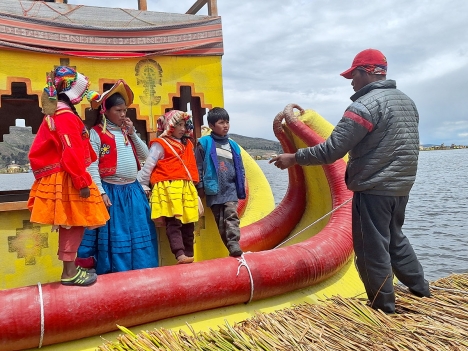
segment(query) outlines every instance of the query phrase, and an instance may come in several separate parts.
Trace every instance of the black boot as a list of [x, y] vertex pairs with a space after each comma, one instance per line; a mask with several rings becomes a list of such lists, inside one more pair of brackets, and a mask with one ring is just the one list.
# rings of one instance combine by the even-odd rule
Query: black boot
[[242, 255], [243, 253], [242, 248], [241, 250], [239, 243], [237, 242], [233, 242], [235, 243], [230, 243], [229, 247], [228, 245], [229, 256], [234, 257], [238, 257]]

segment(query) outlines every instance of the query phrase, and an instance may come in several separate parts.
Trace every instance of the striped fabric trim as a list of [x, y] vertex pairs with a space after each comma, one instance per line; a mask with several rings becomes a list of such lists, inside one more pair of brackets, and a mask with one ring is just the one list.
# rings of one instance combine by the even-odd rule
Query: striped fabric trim
[[72, 146], [68, 135], [66, 134], [64, 134], [63, 137], [65, 141], [65, 142], [69, 148], [70, 147]]
[[223, 55], [223, 48], [222, 27], [220, 18], [184, 23], [167, 27], [159, 27], [155, 26], [143, 28], [114, 28], [110, 30], [96, 27], [92, 29], [81, 26], [64, 27], [51, 22], [34, 20], [27, 18], [17, 18], [0, 14], [0, 43], [5, 46], [20, 48], [24, 50], [42, 52], [46, 51], [73, 54], [77, 56], [110, 57], [125, 57], [140, 56], [149, 54], [170, 55], [195, 55], [199, 56], [212, 55]]
[[373, 124], [365, 119], [359, 115], [355, 113], [350, 111], [346, 111], [343, 116], [350, 119], [354, 121], [368, 130], [368, 132], [371, 132], [373, 129]]
[[60, 169], [60, 163], [53, 163], [55, 164], [48, 165], [39, 169], [33, 171], [33, 175], [34, 174], [36, 178], [40, 178], [42, 174], [50, 172], [54, 170]]

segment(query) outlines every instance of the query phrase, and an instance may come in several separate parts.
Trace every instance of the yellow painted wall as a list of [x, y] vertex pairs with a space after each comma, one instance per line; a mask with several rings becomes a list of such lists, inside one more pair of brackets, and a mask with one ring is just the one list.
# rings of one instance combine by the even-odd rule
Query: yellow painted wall
[[[9, 82], [22, 81], [30, 81], [28, 93], [41, 94], [46, 82], [46, 73], [64, 62], [63, 59], [68, 60], [68, 65], [75, 67], [77, 71], [87, 76], [91, 81], [90, 90], [101, 91], [103, 83], [112, 83], [122, 77], [133, 90], [135, 97], [134, 103], [131, 107], [137, 109], [138, 119], [146, 119], [148, 132], [155, 131], [157, 118], [164, 113], [164, 109], [172, 106], [172, 96], [180, 96], [180, 85], [192, 87], [191, 95], [200, 97], [202, 107], [209, 108], [217, 106], [223, 106], [222, 69], [220, 56], [199, 57], [165, 56], [111, 60], [107, 59], [92, 59], [72, 57], [17, 51], [0, 50], [0, 94], [11, 94]], [[85, 108], [89, 107], [89, 103], [85, 99], [77, 108], [83, 118]], [[151, 95], [154, 101], [149, 105]]]
[[19, 210], [17, 211], [0, 211], [0, 290], [8, 289], [17, 287], [37, 284], [39, 282], [43, 284], [60, 280], [62, 269], [62, 263], [57, 259], [58, 241], [58, 234], [50, 231], [52, 227], [29, 223], [30, 214], [28, 210]]

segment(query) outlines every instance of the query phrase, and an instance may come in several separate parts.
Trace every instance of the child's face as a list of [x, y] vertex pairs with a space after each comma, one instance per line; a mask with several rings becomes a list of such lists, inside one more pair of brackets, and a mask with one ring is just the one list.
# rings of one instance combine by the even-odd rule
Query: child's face
[[106, 117], [113, 123], [117, 125], [118, 126], [123, 126], [125, 123], [127, 108], [128, 107], [124, 104], [120, 104], [112, 107], [105, 112]]
[[215, 134], [222, 136], [226, 136], [228, 134], [230, 126], [228, 120], [225, 120], [219, 119], [214, 125], [210, 124], [209, 125], [209, 126]]
[[175, 125], [174, 124], [174, 129], [172, 133], [172, 136], [177, 139], [181, 139], [183, 137], [187, 130], [186, 127], [186, 122], [184, 121], [180, 121], [180, 122]]

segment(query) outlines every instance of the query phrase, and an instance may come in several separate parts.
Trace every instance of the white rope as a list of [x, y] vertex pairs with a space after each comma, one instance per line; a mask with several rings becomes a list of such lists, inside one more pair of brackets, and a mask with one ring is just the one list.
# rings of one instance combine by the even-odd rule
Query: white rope
[[[244, 266], [247, 270], [250, 278], [251, 290], [249, 301], [246, 303], [250, 303], [252, 301], [254, 293], [254, 283], [251, 271], [245, 258], [244, 253], [243, 255], [242, 253], [241, 258], [237, 258], [237, 259], [239, 263], [236, 277], [237, 276], [239, 275], [241, 267]], [[345, 205], [350, 201], [353, 199], [351, 198], [350, 198], [344, 202], [311, 224], [294, 235], [281, 243], [274, 248], [277, 248], [293, 238], [309, 228], [326, 217], [327, 216], [333, 213]]]
[[279, 244], [275, 247], [273, 248], [275, 249], [281, 246], [287, 242], [303, 232], [323, 219], [336, 211], [345, 205], [350, 201], [352, 200], [352, 197], [351, 197], [340, 205], [336, 207], [329, 212], [324, 215], [306, 227], [301, 230], [297, 233], [285, 240]]
[[250, 278], [251, 290], [249, 301], [245, 303], [249, 303], [252, 301], [254, 292], [254, 284], [252, 274], [249, 266], [248, 265], [246, 260], [245, 259], [244, 254], [243, 255], [242, 253], [241, 258], [237, 258], [238, 262], [239, 260], [239, 264], [236, 277], [237, 276], [238, 276], [240, 272], [240, 268], [243, 266], [246, 267], [247, 270]]
[[42, 287], [40, 282], [38, 282], [39, 298], [40, 302], [41, 320], [41, 332], [39, 344], [38, 348], [41, 348], [42, 346], [44, 334], [44, 305], [43, 300]]

